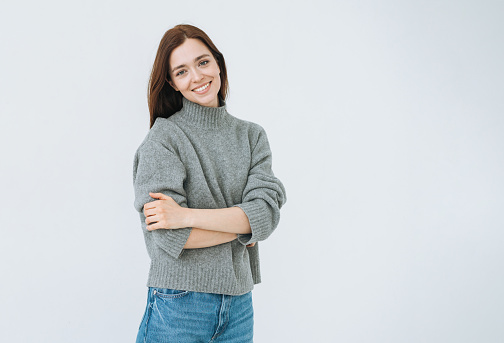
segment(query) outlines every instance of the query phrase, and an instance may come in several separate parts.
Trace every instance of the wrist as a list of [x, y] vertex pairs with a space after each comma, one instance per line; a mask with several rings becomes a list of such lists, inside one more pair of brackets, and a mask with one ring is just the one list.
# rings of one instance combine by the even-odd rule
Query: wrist
[[197, 225], [195, 225], [195, 220], [194, 215], [195, 213], [194, 209], [189, 208], [185, 208], [186, 213], [185, 214], [185, 226], [183, 227], [197, 227]]

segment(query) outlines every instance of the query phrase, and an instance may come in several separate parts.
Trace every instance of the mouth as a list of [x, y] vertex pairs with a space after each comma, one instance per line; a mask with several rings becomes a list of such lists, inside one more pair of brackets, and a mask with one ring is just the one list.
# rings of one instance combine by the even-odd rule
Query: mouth
[[205, 90], [207, 90], [210, 85], [211, 81], [207, 83], [200, 87], [196, 88], [192, 90], [193, 92], [200, 93], [205, 92]]

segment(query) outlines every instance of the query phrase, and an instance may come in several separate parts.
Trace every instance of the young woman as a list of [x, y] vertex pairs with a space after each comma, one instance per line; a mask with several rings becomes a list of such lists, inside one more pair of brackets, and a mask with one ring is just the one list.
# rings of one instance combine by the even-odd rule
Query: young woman
[[148, 280], [148, 297], [146, 310], [138, 332], [137, 342], [252, 342], [253, 328], [253, 311], [251, 293], [254, 285], [260, 282], [258, 242], [266, 239], [278, 225], [281, 207], [286, 201], [284, 185], [273, 175], [271, 153], [265, 131], [261, 126], [235, 117], [227, 112], [225, 102], [228, 86], [224, 57], [202, 30], [190, 25], [179, 25], [167, 31], [161, 40], [150, 78], [148, 98], [151, 128], [135, 154], [133, 175], [135, 192], [135, 207], [139, 211], [145, 240], [151, 264]]

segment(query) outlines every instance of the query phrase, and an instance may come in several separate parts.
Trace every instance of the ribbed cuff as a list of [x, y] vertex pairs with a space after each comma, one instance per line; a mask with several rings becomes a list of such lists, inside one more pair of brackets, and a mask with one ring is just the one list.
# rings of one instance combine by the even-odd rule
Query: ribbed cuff
[[155, 241], [160, 247], [162, 249], [172, 257], [177, 260], [181, 255], [184, 247], [187, 241], [192, 230], [192, 228], [183, 228], [181, 229], [161, 229], [152, 231], [153, 236]]
[[257, 200], [236, 205], [235, 206], [240, 208], [244, 211], [248, 218], [251, 228], [252, 234], [238, 234], [238, 240], [241, 244], [245, 245], [263, 240], [267, 238], [271, 233], [271, 224], [269, 220], [268, 221], [268, 216], [264, 214], [264, 202], [260, 199], [255, 199]]

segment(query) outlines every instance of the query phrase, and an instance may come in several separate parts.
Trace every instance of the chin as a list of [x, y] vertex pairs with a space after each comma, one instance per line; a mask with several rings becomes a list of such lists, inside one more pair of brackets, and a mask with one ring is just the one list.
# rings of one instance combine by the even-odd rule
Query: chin
[[[193, 100], [192, 101], [202, 106], [211, 107], [219, 107], [220, 103], [217, 95], [214, 95], [216, 96], [212, 98], [208, 98], [211, 100], [201, 99], [197, 99], [197, 98]], [[215, 104], [216, 104], [216, 106], [212, 106]]]

